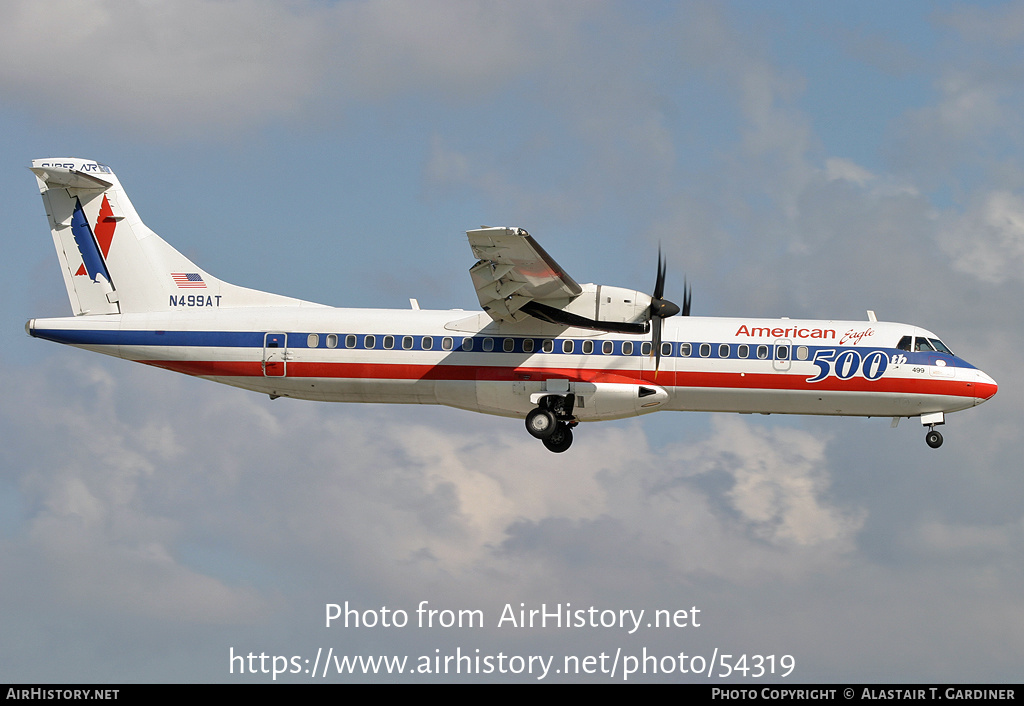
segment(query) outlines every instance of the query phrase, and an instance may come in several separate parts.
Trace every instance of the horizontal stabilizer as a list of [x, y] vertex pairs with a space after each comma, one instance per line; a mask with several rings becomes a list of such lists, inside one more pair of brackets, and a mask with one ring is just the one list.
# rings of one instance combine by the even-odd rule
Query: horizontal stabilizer
[[[41, 167], [30, 167], [31, 171], [49, 187], [61, 187], [79, 189], [105, 190], [113, 185], [112, 181], [107, 181], [93, 174], [62, 166], [49, 165]], [[105, 165], [92, 164], [92, 166], [109, 171]]]

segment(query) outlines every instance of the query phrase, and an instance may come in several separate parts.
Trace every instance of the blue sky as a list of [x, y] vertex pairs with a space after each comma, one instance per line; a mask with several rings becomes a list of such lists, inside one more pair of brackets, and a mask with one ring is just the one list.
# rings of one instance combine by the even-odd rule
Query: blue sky
[[[1024, 3], [608, 2], [106, 2], [17, 0], [0, 8], [0, 170], [9, 265], [0, 308], [5, 339], [0, 518], [0, 677], [4, 681], [229, 681], [228, 650], [310, 656], [320, 647], [362, 654], [434, 654], [434, 649], [557, 655], [627, 650], [793, 654], [798, 681], [1018, 681], [1024, 646], [1020, 372], [1024, 254]], [[576, 280], [646, 289], [652, 286], [659, 243], [670, 261], [668, 296], [678, 298], [684, 275], [694, 288], [695, 315], [864, 319], [865, 312], [925, 327], [1001, 383], [995, 400], [949, 419], [942, 449], [927, 449], [917, 421], [800, 418], [670, 414], [580, 428], [574, 448], [556, 463], [515, 421], [440, 408], [325, 405], [267, 398], [27, 338], [26, 318], [67, 314], [68, 306], [29, 161], [52, 156], [86, 156], [112, 165], [145, 223], [208, 271], [230, 282], [341, 306], [475, 308], [464, 230], [483, 224], [526, 227]], [[347, 601], [364, 606], [478, 608], [493, 618], [505, 603], [559, 603], [615, 609], [702, 608], [700, 629], [630, 636], [614, 631], [324, 629], [324, 603]]]

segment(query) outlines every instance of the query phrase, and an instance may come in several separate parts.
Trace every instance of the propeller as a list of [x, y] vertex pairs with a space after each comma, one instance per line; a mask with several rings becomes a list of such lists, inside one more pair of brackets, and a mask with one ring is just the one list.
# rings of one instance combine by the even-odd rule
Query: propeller
[[660, 364], [663, 320], [680, 313], [685, 316], [690, 315], [692, 293], [690, 288], [684, 280], [684, 296], [682, 309], [674, 303], [664, 298], [664, 288], [667, 269], [667, 260], [663, 260], [659, 245], [657, 274], [655, 287], [648, 312], [648, 316], [652, 329], [652, 354], [655, 359], [655, 374], [659, 370]]

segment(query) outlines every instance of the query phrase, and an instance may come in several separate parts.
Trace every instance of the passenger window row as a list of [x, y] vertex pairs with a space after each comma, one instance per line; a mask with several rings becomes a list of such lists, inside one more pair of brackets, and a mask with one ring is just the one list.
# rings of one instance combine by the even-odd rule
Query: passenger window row
[[[440, 351], [468, 351], [493, 352], [497, 345], [502, 353], [534, 353], [539, 339], [541, 353], [553, 353], [557, 350], [564, 354], [572, 353], [631, 356], [635, 355], [650, 356], [653, 342], [643, 341], [637, 345], [630, 341], [601, 340], [599, 348], [593, 339], [541, 339], [508, 337], [497, 340], [493, 337], [462, 337], [456, 349], [456, 338], [445, 336], [440, 340]], [[728, 359], [762, 359], [789, 360], [790, 346], [734, 344], [684, 343], [662, 342], [661, 355], [666, 358], [671, 356]], [[434, 336], [405, 336], [365, 334], [346, 334], [344, 338], [344, 347], [350, 349], [393, 349], [430, 351], [434, 349]], [[338, 348], [340, 339], [338, 334], [321, 335], [313, 333], [307, 335], [307, 347], [320, 348], [322, 337], [326, 349]], [[796, 360], [807, 360], [809, 356], [808, 346], [798, 346], [795, 350]]]

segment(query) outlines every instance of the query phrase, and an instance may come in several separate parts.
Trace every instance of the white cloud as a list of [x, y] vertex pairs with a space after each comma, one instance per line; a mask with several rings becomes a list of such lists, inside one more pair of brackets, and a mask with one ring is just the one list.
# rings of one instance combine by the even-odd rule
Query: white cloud
[[943, 250], [948, 254], [955, 269], [970, 274], [984, 282], [996, 284], [1010, 280], [1020, 280], [1024, 271], [1024, 199], [1007, 191], [999, 190], [982, 195], [975, 199], [966, 212], [944, 229], [940, 237]]
[[733, 476], [734, 485], [727, 495], [732, 506], [753, 530], [755, 535], [783, 546], [790, 544], [805, 546], [836, 542], [847, 548], [864, 521], [863, 513], [846, 511], [830, 506], [825, 499], [829, 486], [824, 441], [804, 432], [781, 429], [769, 433], [732, 418], [716, 418], [716, 435], [707, 441], [705, 464], [722, 469]]
[[216, 129], [262, 122], [269, 117], [294, 113], [312, 94], [323, 75], [321, 56], [327, 41], [315, 10], [300, 11], [296, 5], [255, 0], [236, 2], [205, 2], [198, 0], [172, 3], [94, 2], [59, 0], [45, 4], [24, 1], [5, 4], [2, 12], [5, 38], [0, 47], [0, 89], [49, 121], [75, 123], [90, 122], [115, 128], [128, 127], [152, 134], [181, 131], [188, 132], [197, 125]]
[[270, 0], [183, 0], [175, 3], [101, 2], [62, 0], [42, 4], [28, 0], [16, 0], [0, 9], [4, 38], [0, 45], [0, 90], [50, 122], [88, 122], [152, 134], [226, 133], [305, 113], [315, 104], [387, 98], [404, 91], [464, 95], [488, 93], [520, 73], [544, 66], [563, 46], [576, 24], [596, 7], [541, 3], [431, 2], [420, 1], [319, 3], [308, 0], [277, 2]]
[[827, 181], [842, 180], [849, 181], [863, 187], [872, 181], [876, 179], [876, 176], [866, 169], [849, 160], [834, 157], [826, 160], [826, 177]]

